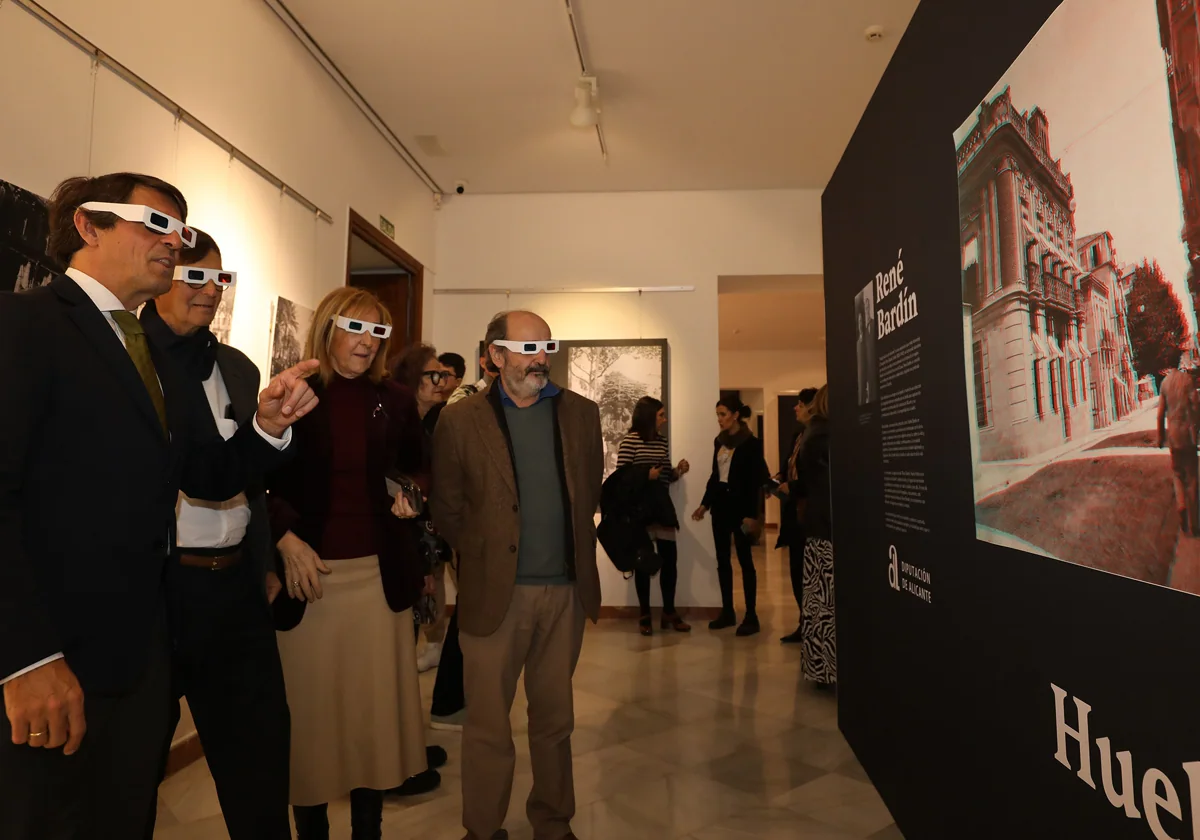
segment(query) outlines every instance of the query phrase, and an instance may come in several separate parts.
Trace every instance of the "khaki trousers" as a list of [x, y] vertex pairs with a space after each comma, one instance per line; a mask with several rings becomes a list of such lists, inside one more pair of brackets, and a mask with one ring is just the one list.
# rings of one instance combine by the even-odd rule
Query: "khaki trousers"
[[580, 654], [586, 617], [573, 586], [517, 586], [504, 622], [491, 636], [480, 637], [461, 632], [467, 714], [462, 743], [463, 824], [471, 840], [490, 840], [503, 825], [511, 797], [515, 760], [510, 717], [518, 680], [523, 670], [528, 704], [528, 735], [534, 781], [526, 809], [536, 840], [562, 840], [570, 835], [570, 822], [576, 813], [570, 740], [574, 725], [572, 678]]

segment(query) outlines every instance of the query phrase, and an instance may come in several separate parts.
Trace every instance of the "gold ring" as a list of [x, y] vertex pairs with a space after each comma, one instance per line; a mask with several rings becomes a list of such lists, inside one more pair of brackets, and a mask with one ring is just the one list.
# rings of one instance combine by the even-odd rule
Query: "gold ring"
[[43, 732], [29, 732], [29, 738], [35, 738], [44, 736], [46, 734]]

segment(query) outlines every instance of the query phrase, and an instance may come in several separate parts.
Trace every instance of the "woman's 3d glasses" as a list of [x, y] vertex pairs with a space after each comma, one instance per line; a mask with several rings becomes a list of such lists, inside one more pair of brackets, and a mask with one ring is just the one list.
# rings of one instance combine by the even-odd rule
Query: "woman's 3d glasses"
[[344, 316], [335, 316], [333, 320], [336, 326], [349, 333], [356, 334], [366, 333], [381, 340], [389, 338], [392, 331], [392, 325], [380, 324]]
[[85, 202], [79, 209], [92, 212], [104, 212], [111, 213], [126, 221], [140, 223], [149, 229], [159, 233], [168, 234], [172, 232], [179, 233], [183, 246], [190, 248], [195, 246], [197, 239], [196, 231], [177, 219], [145, 205], [102, 202]]
[[524, 355], [535, 355], [540, 352], [551, 354], [558, 352], [559, 342], [552, 339], [550, 340], [526, 341], [496, 340], [491, 343], [497, 346]]
[[236, 283], [236, 272], [211, 268], [200, 268], [192, 266], [176, 266], [174, 278], [195, 287], [201, 288], [211, 281], [220, 289], [227, 289]]

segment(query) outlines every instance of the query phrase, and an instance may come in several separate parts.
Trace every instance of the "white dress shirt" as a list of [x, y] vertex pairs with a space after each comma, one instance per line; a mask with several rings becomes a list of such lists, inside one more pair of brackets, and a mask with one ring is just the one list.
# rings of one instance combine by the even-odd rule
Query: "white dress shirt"
[[[92, 277], [75, 268], [68, 268], [65, 274], [72, 279], [102, 313], [119, 340], [125, 347], [125, 335], [112, 316], [111, 312], [125, 310], [124, 306], [111, 290]], [[290, 428], [285, 431], [283, 438], [273, 438], [262, 430], [255, 417], [252, 422], [255, 429], [261, 437], [277, 449], [282, 450], [290, 444], [292, 433]], [[0, 680], [1, 685], [58, 659], [63, 658], [63, 654], [59, 652], [18, 671]], [[218, 418], [218, 428], [221, 428], [221, 414]], [[223, 382], [220, 383], [221, 391], [225, 391]], [[247, 521], [250, 514], [247, 508]]]
[[[244, 492], [225, 502], [214, 502], [192, 499], [181, 491], [177, 508], [177, 545], [183, 548], [198, 548], [215, 549], [235, 547], [243, 541], [251, 514]], [[219, 432], [226, 441], [239, 429], [236, 420], [227, 418], [231, 401], [218, 365], [214, 364], [211, 375], [204, 383], [204, 389]]]

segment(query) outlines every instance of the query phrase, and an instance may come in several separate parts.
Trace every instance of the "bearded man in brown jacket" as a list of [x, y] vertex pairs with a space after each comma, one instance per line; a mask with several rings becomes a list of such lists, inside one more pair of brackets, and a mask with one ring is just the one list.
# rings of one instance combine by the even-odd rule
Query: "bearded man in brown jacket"
[[459, 556], [457, 613], [460, 627], [467, 714], [463, 737], [463, 821], [468, 840], [502, 840], [516, 760], [509, 718], [518, 680], [524, 669], [529, 713], [529, 741], [534, 783], [526, 808], [536, 840], [568, 840], [575, 808], [570, 737], [574, 727], [572, 679], [581, 649], [585, 617], [597, 620], [601, 601], [594, 523], [604, 471], [599, 408], [594, 402], [550, 382], [547, 354], [559, 350], [545, 321], [531, 312], [498, 314], [489, 325], [485, 339], [486, 351], [500, 373], [489, 389], [444, 409], [434, 438], [432, 511], [435, 523]]

